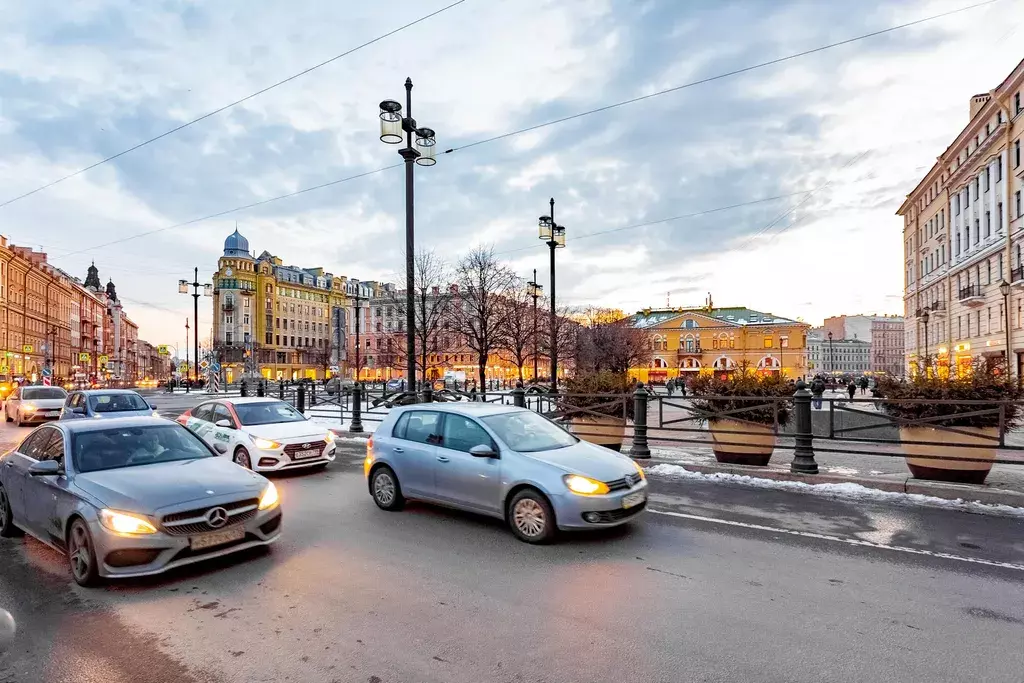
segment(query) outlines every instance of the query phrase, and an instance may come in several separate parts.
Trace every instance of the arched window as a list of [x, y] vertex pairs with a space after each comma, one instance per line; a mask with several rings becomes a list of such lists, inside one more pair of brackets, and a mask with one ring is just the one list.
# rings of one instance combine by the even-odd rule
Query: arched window
[[697, 322], [691, 319], [686, 319], [684, 322], [684, 328], [688, 329], [692, 329], [697, 327], [696, 323]]

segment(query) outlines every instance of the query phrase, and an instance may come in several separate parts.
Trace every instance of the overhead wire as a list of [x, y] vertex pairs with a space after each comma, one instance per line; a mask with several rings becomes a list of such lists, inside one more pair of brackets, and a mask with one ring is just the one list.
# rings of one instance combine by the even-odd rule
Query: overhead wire
[[1, 208], [28, 197], [151, 144], [256, 97], [360, 50], [466, 2], [468, 0], [456, 0], [455, 2], [396, 28], [337, 55], [218, 108], [126, 149], [29, 191], [0, 203]]
[[[805, 56], [942, 18], [995, 3], [1001, 0], [985, 0], [980, 2], [865, 34], [727, 72], [638, 97], [622, 101], [546, 122], [522, 128], [445, 150], [444, 154], [454, 153], [550, 126], [674, 92], [687, 88], [745, 73]], [[154, 234], [276, 202], [281, 200], [393, 169], [405, 163], [401, 162], [332, 181], [179, 223], [78, 250], [65, 255], [70, 256], [121, 243]]]

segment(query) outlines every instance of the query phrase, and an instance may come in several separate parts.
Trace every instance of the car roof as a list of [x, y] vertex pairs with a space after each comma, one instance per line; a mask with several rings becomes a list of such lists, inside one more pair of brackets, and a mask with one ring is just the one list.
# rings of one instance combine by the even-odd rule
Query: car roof
[[217, 400], [229, 402], [235, 405], [240, 405], [262, 403], [278, 403], [282, 401], [274, 397], [217, 397], [215, 396], [208, 400]]
[[475, 402], [438, 402], [427, 404], [416, 404], [402, 407], [397, 410], [403, 412], [410, 410], [431, 410], [459, 414], [476, 417], [481, 417], [518, 411], [524, 411], [528, 409], [497, 403]]
[[110, 395], [133, 394], [138, 395], [137, 391], [129, 389], [115, 389], [99, 389], [77, 390], [73, 393], [81, 393], [87, 395]]
[[60, 421], [53, 424], [73, 434], [78, 433], [126, 427], [165, 426], [172, 425], [180, 427], [176, 422], [157, 417], [145, 416], [137, 417], [122, 417], [99, 420], [76, 420]]

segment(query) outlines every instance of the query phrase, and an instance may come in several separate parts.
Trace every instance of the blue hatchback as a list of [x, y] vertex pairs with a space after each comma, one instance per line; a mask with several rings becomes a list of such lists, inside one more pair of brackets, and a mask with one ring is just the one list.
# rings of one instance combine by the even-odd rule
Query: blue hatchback
[[156, 416], [155, 407], [146, 401], [141, 395], [134, 391], [121, 389], [102, 389], [77, 391], [70, 393], [65, 401], [59, 420], [67, 420], [85, 418], [104, 418], [127, 417]]

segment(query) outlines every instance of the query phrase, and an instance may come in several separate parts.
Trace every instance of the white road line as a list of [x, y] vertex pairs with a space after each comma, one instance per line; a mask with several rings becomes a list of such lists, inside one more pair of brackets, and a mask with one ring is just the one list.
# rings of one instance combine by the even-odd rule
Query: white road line
[[867, 547], [951, 560], [1015, 570], [1024, 572], [1024, 565], [986, 560], [982, 559], [901, 546], [886, 545], [858, 539], [845, 538], [821, 534], [753, 524], [671, 511], [659, 510], [648, 508], [650, 513], [698, 521], [795, 536], [827, 541], [842, 543], [849, 545]]

